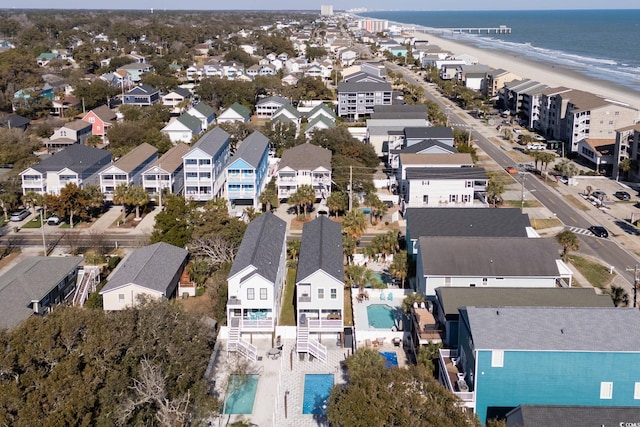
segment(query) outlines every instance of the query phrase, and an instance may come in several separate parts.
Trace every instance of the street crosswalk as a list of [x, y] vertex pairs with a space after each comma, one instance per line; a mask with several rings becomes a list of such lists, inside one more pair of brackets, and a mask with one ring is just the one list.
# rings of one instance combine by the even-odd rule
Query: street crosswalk
[[576, 227], [567, 227], [567, 229], [575, 234], [578, 234], [590, 236], [595, 236], [590, 230]]

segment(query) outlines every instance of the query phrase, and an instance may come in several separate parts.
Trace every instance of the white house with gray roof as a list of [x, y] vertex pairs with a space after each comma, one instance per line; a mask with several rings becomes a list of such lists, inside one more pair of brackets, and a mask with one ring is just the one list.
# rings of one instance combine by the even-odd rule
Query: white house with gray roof
[[187, 113], [183, 113], [183, 114], [171, 120], [166, 126], [161, 129], [161, 132], [169, 136], [169, 138], [173, 144], [180, 142], [190, 143], [195, 135], [203, 133], [201, 120]]
[[178, 194], [182, 192], [184, 186], [183, 161], [182, 157], [189, 151], [190, 147], [186, 144], [180, 143], [165, 153], [145, 170], [142, 174], [142, 186], [149, 195], [153, 197], [158, 197], [161, 191], [165, 191], [171, 194]]
[[201, 130], [206, 131], [210, 126], [214, 124], [216, 119], [216, 115], [215, 110], [204, 102], [200, 102], [195, 105], [187, 110], [186, 113], [193, 116], [201, 121]]
[[228, 290], [227, 313], [227, 324], [229, 328], [228, 350], [240, 352], [250, 358], [255, 358], [255, 348], [241, 338], [245, 334], [271, 334], [275, 329], [280, 309], [286, 274], [286, 222], [267, 211], [249, 223], [227, 279]]
[[337, 92], [338, 98], [338, 116], [347, 119], [359, 121], [363, 116], [369, 116], [374, 110], [374, 106], [379, 105], [392, 105], [392, 88], [390, 83], [384, 82], [371, 82], [363, 81], [361, 82], [342, 82], [338, 84]]
[[100, 292], [103, 297], [103, 306], [106, 311], [120, 310], [137, 305], [141, 296], [153, 299], [167, 299], [175, 297], [181, 275], [186, 265], [188, 257], [188, 251], [166, 243], [161, 242], [135, 250], [122, 261], [110, 276], [107, 283]]
[[269, 157], [269, 139], [257, 130], [243, 140], [225, 168], [226, 177], [225, 190], [226, 197], [230, 204], [231, 211], [237, 209], [241, 211], [248, 207], [258, 208], [259, 202], [259, 197], [263, 190], [269, 177], [268, 161]]
[[83, 145], [75, 144], [54, 155], [28, 168], [21, 172], [23, 194], [29, 191], [33, 191], [39, 194], [59, 194], [61, 189], [71, 183], [77, 185], [82, 188], [86, 185], [97, 185], [99, 181], [98, 171], [111, 163], [111, 152]]
[[183, 156], [184, 186], [184, 198], [200, 201], [212, 200], [217, 197], [221, 197], [224, 191], [226, 178], [225, 167], [229, 161], [230, 151], [230, 135], [220, 127], [216, 127], [203, 135], [189, 151]]
[[236, 102], [221, 112], [217, 119], [218, 124], [222, 123], [231, 122], [241, 122], [246, 123], [250, 121], [251, 115], [251, 111], [246, 107]]
[[76, 288], [76, 279], [78, 275], [78, 266], [83, 261], [83, 257], [47, 257], [40, 256], [26, 258], [0, 276], [0, 328], [13, 328], [32, 315], [43, 315], [51, 311], [54, 306], [68, 301], [71, 297]]
[[261, 98], [256, 104], [255, 108], [257, 117], [270, 119], [280, 108], [287, 105], [291, 105], [290, 101], [285, 98], [277, 96], [270, 96], [272, 97]]
[[[312, 221], [304, 224], [302, 236], [296, 277], [297, 339], [297, 352], [307, 352], [322, 360], [322, 346], [319, 342], [322, 336], [328, 337], [332, 340], [343, 332], [344, 322], [344, 270], [341, 225], [324, 216], [320, 216]], [[312, 339], [312, 333], [316, 340]]]
[[317, 199], [324, 199], [331, 193], [331, 175], [332, 177], [331, 158], [332, 155], [330, 150], [308, 143], [304, 143], [286, 150], [283, 153], [276, 172], [276, 183], [279, 199], [288, 199], [291, 194], [295, 193], [301, 185], [309, 185], [313, 187]]
[[561, 283], [562, 278], [567, 278], [570, 287], [572, 273], [559, 258], [559, 250], [553, 240], [540, 238], [524, 238], [450, 237], [419, 237], [416, 270], [417, 290], [432, 300], [435, 295], [435, 289], [439, 287], [512, 287], [535, 288], [553, 288]]
[[104, 168], [99, 174], [100, 184], [100, 188], [106, 200], [113, 200], [113, 194], [116, 188], [120, 185], [142, 185], [142, 172], [148, 168], [151, 164], [157, 160], [158, 156], [156, 148], [145, 142], [135, 148], [112, 164]]

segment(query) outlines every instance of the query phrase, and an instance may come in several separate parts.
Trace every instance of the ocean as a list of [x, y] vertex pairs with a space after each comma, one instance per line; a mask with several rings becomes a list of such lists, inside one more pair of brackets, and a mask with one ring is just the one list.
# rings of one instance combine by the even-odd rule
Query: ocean
[[475, 27], [498, 27], [504, 24], [512, 29], [511, 34], [452, 34], [446, 31], [437, 35], [489, 49], [498, 50], [540, 61], [552, 62], [558, 66], [567, 68], [600, 80], [615, 82], [640, 93], [640, 9], [634, 10], [566, 10], [544, 11], [388, 11], [362, 12], [357, 15], [380, 19], [384, 19], [394, 23], [414, 24], [421, 27], [442, 28]]

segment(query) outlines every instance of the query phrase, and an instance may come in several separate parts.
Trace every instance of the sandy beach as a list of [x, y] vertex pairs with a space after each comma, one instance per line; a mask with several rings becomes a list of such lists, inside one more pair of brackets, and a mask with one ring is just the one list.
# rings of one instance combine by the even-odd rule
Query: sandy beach
[[536, 62], [509, 54], [504, 52], [484, 49], [458, 41], [454, 41], [429, 33], [414, 33], [414, 37], [418, 40], [428, 40], [430, 45], [436, 45], [455, 54], [466, 54], [476, 57], [480, 64], [488, 65], [494, 69], [502, 69], [513, 72], [524, 79], [528, 78], [553, 87], [565, 87], [585, 91], [613, 100], [625, 103], [640, 110], [640, 93], [614, 83], [593, 79], [576, 72], [553, 64], [553, 58], [549, 58], [549, 62]]

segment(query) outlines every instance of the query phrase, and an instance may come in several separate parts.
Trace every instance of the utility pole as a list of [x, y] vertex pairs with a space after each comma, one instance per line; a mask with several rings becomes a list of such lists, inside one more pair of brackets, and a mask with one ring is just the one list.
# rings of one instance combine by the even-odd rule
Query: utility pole
[[526, 175], [526, 171], [523, 171], [522, 174], [522, 178], [521, 197], [521, 212], [522, 214], [524, 210], [525, 192], [525, 185]]
[[348, 203], [349, 209], [349, 213], [352, 209], [352, 201], [353, 203], [352, 190], [353, 186], [352, 181], [352, 166], [349, 166], [350, 170], [349, 181], [349, 205]]
[[627, 268], [626, 271], [632, 271], [634, 272], [633, 293], [633, 307], [636, 308], [637, 306], [637, 292], [638, 286], [640, 282], [640, 270], [638, 264], [635, 264], [634, 268]]

